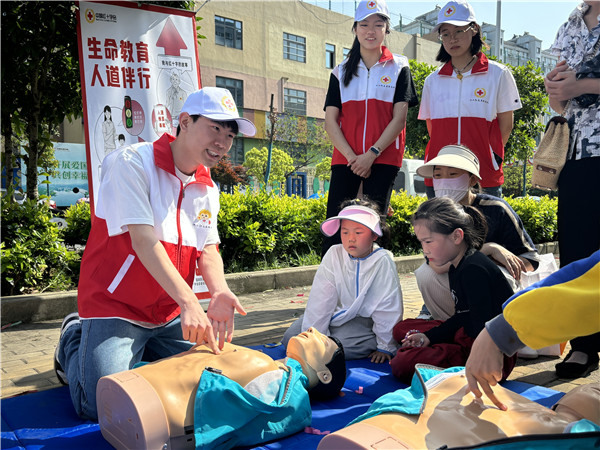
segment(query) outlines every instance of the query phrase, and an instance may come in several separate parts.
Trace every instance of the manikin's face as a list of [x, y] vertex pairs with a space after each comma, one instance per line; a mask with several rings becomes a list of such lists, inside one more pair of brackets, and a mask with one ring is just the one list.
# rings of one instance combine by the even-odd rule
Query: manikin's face
[[373, 243], [378, 237], [366, 226], [350, 220], [342, 219], [340, 228], [341, 240], [344, 249], [352, 256], [356, 258], [363, 258], [369, 255], [373, 250]]
[[294, 359], [300, 363], [304, 373], [309, 378], [309, 385], [311, 388], [317, 385], [319, 380], [328, 383], [331, 379], [331, 372], [326, 368], [326, 364], [332, 360], [334, 354], [339, 347], [332, 339], [313, 328], [309, 328], [308, 330], [290, 339], [287, 348], [287, 356]]

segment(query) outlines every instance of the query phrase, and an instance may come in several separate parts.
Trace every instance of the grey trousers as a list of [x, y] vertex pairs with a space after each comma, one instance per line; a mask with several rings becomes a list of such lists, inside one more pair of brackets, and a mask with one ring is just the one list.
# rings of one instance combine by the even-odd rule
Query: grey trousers
[[[373, 319], [362, 317], [358, 316], [348, 322], [340, 326], [329, 326], [329, 335], [338, 338], [342, 344], [345, 355], [345, 359], [349, 360], [366, 358], [377, 349], [377, 344], [376, 337], [373, 331]], [[302, 327], [303, 316], [300, 316], [285, 332], [281, 343], [287, 348], [287, 344], [291, 338], [303, 332]]]

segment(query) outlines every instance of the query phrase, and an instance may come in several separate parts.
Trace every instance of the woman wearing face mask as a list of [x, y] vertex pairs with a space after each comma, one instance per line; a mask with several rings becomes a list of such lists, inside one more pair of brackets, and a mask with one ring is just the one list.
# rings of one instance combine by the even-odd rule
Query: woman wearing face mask
[[[484, 192], [500, 197], [504, 180], [502, 165], [504, 157], [504, 149], [513, 127], [513, 111], [522, 107], [515, 80], [507, 67], [487, 58], [481, 50], [485, 44], [482, 37], [481, 27], [477, 24], [473, 8], [465, 0], [458, 0], [447, 3], [439, 12], [437, 25], [433, 30], [438, 32], [441, 45], [436, 59], [444, 64], [425, 79], [418, 118], [426, 121], [430, 138], [425, 153], [425, 162], [435, 157], [444, 145], [455, 144], [465, 145], [476, 154], [480, 162], [480, 184]], [[431, 180], [426, 180], [428, 198], [433, 196]]]
[[[519, 216], [504, 199], [479, 192], [475, 188], [481, 180], [479, 158], [465, 146], [449, 145], [442, 148], [436, 157], [417, 169], [417, 173], [425, 178], [431, 179], [436, 197], [446, 196], [461, 204], [473, 206], [484, 215], [488, 225], [488, 231], [484, 244], [480, 251], [497, 263], [509, 282], [513, 290], [517, 290], [521, 272], [535, 271], [539, 262], [539, 255]], [[430, 266], [426, 260], [415, 272], [419, 289], [423, 297], [426, 309], [422, 310], [420, 318], [429, 315], [436, 320], [445, 320], [454, 314], [454, 302], [451, 295], [448, 278], [448, 266], [436, 267]]]

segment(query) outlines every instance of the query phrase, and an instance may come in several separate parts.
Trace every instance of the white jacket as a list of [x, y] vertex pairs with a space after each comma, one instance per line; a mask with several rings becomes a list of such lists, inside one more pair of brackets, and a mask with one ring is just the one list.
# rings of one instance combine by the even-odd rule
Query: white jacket
[[377, 340], [378, 350], [394, 354], [398, 347], [392, 336], [393, 326], [402, 319], [403, 313], [402, 294], [397, 271], [391, 252], [374, 245], [374, 251], [365, 258], [354, 258], [347, 253], [341, 243], [331, 247], [323, 258], [313, 282], [302, 325], [303, 330], [313, 327], [322, 333], [329, 334], [329, 326], [340, 326], [358, 316], [372, 319], [374, 323], [373, 328]]

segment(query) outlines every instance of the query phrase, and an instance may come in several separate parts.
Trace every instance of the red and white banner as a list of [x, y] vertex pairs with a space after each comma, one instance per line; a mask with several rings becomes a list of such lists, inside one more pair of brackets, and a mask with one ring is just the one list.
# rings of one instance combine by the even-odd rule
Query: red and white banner
[[201, 85], [197, 46], [196, 24], [194, 12], [151, 5], [139, 5], [135, 2], [83, 2], [79, 3], [78, 36], [88, 175], [92, 212], [95, 205], [95, 195], [99, 181], [101, 162], [108, 153], [123, 145], [144, 141], [155, 141], [165, 132], [174, 133], [181, 108], [188, 94], [199, 89]]

